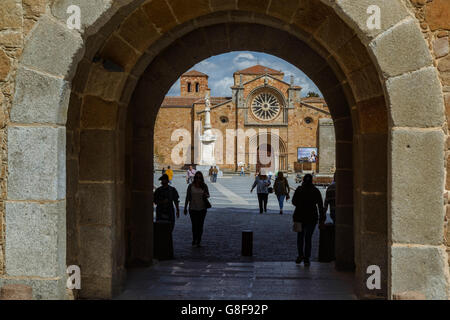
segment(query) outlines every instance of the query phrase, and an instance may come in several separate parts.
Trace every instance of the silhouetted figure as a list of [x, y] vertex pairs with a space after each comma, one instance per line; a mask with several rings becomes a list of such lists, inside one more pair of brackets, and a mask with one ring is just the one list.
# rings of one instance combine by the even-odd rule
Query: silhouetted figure
[[261, 215], [264, 212], [262, 211], [267, 212], [267, 206], [269, 190], [268, 189], [271, 184], [270, 180], [269, 179], [265, 174], [265, 173], [261, 171], [261, 173], [256, 177], [253, 186], [252, 184], [251, 192], [253, 192], [254, 188], [257, 187], [257, 193], [260, 212]]
[[334, 177], [332, 184], [327, 188], [325, 201], [324, 206], [324, 214], [326, 214], [329, 205], [330, 209], [330, 215], [332, 220], [335, 225], [336, 223], [336, 213], [335, 215], [336, 207], [335, 201], [336, 195], [336, 187], [335, 178], [335, 174]]
[[288, 181], [284, 176], [283, 172], [279, 171], [275, 180], [274, 185], [274, 191], [277, 197], [279, 205], [280, 210], [280, 214], [283, 214], [284, 200], [289, 200], [290, 196], [289, 194], [290, 192], [290, 187]]
[[169, 178], [167, 174], [163, 174], [159, 179], [161, 182], [161, 187], [157, 188], [154, 194], [154, 202], [156, 206], [156, 220], [159, 222], [168, 222], [172, 223], [172, 231], [175, 224], [175, 215], [174, 204], [176, 208], [176, 216], [178, 219], [180, 215], [179, 208], [179, 195], [176, 189], [169, 185]]
[[300, 264], [304, 259], [305, 266], [310, 266], [310, 261], [312, 242], [312, 237], [318, 222], [322, 226], [326, 219], [323, 209], [323, 203], [321, 193], [312, 183], [313, 179], [312, 175], [308, 174], [304, 176], [302, 185], [296, 189], [295, 193], [292, 200], [292, 204], [296, 207], [293, 217], [294, 222], [298, 222], [302, 224], [302, 231], [297, 234], [298, 256], [295, 263]]
[[189, 213], [192, 224], [193, 241], [192, 244], [194, 246], [200, 247], [203, 232], [203, 228], [207, 210], [210, 206], [208, 198], [210, 197], [209, 191], [207, 186], [204, 180], [203, 174], [199, 171], [197, 171], [194, 176], [193, 183], [188, 186], [184, 210], [184, 214], [187, 215], [189, 208]]

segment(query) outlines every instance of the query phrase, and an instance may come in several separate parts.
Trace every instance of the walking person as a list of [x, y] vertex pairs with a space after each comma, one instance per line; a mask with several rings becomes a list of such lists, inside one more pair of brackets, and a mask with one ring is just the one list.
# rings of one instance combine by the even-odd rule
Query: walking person
[[274, 191], [277, 197], [279, 205], [280, 211], [280, 215], [284, 214], [283, 213], [284, 201], [290, 199], [290, 187], [288, 181], [284, 176], [283, 172], [279, 171], [275, 180], [274, 185]]
[[320, 223], [320, 227], [322, 227], [326, 219], [323, 209], [322, 195], [318, 189], [313, 184], [313, 179], [312, 175], [308, 174], [304, 176], [302, 185], [296, 189], [295, 193], [292, 200], [292, 203], [295, 207], [293, 218], [294, 223], [301, 223], [301, 232], [298, 232], [297, 237], [298, 256], [295, 263], [299, 264], [304, 261], [305, 266], [309, 266], [310, 262], [312, 242], [312, 237], [318, 222]]
[[175, 223], [175, 215], [174, 204], [176, 209], [176, 217], [179, 218], [180, 217], [179, 202], [179, 195], [176, 189], [169, 185], [169, 178], [167, 174], [163, 174], [159, 179], [161, 182], [161, 187], [157, 188], [154, 193], [154, 203], [156, 206], [156, 220], [159, 222], [168, 222], [172, 224], [171, 229], [173, 231]]
[[245, 170], [244, 166], [241, 166], [240, 176], [245, 176]]
[[213, 183], [216, 183], [217, 182], [218, 172], [219, 172], [216, 166], [214, 166], [213, 171]]
[[194, 176], [193, 182], [188, 186], [185, 203], [184, 210], [185, 216], [189, 212], [190, 217], [192, 224], [192, 230], [193, 238], [192, 245], [197, 247], [201, 247], [201, 241], [203, 233], [203, 229], [205, 218], [207, 213], [207, 209], [211, 207], [210, 203], [208, 199], [210, 196], [208, 188], [204, 180], [203, 174], [199, 171], [197, 171]]
[[164, 166], [162, 169], [162, 173], [160, 174], [164, 175], [166, 172], [166, 170]]
[[257, 193], [259, 206], [260, 214], [264, 213], [263, 212], [263, 211], [267, 213], [267, 206], [269, 190], [268, 190], [271, 184], [270, 180], [268, 178], [265, 174], [266, 173], [261, 171], [261, 173], [256, 177], [253, 185], [251, 189], [252, 193], [256, 186], [257, 188]]
[[189, 166], [189, 168], [187, 172], [186, 181], [187, 179], [187, 184], [191, 184], [193, 182], [194, 176], [196, 172], [196, 170], [191, 166]]
[[211, 183], [215, 182], [213, 180], [213, 167], [211, 166], [208, 173], [209, 178]]
[[336, 195], [336, 185], [335, 178], [336, 174], [334, 174], [333, 181], [331, 185], [327, 188], [326, 192], [326, 196], [324, 206], [324, 213], [325, 215], [328, 209], [328, 205], [330, 208], [330, 215], [334, 225], [335, 223], [336, 225], [336, 213], [335, 215], [336, 207], [335, 201]]
[[171, 186], [172, 182], [174, 173], [172, 169], [171, 170], [171, 166], [168, 166], [168, 168], [165, 172], [165, 175], [166, 173], [169, 179], [169, 183]]

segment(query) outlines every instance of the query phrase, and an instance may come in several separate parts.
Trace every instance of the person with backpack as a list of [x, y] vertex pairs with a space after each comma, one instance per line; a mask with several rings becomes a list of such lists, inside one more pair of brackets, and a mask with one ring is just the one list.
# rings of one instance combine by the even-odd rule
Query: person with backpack
[[194, 180], [188, 187], [187, 191], [185, 204], [184, 209], [184, 214], [187, 215], [189, 211], [189, 213], [192, 225], [192, 230], [193, 238], [192, 245], [197, 247], [201, 247], [201, 241], [203, 233], [204, 222], [207, 214], [207, 209], [211, 208], [211, 205], [208, 199], [210, 198], [208, 187], [205, 182], [203, 175], [201, 171], [197, 171], [194, 176]]
[[[156, 220], [159, 222], [168, 222], [172, 224], [171, 228], [173, 232], [175, 224], [175, 214], [178, 219], [180, 215], [179, 204], [179, 195], [176, 189], [169, 185], [169, 178], [167, 174], [163, 174], [159, 179], [161, 182], [161, 187], [157, 188], [154, 193], [154, 197], [153, 201], [156, 206]], [[174, 208], [174, 204], [176, 209], [176, 214]]]
[[288, 181], [284, 176], [283, 172], [279, 171], [275, 180], [274, 185], [274, 190], [275, 194], [277, 197], [279, 205], [280, 211], [280, 215], [284, 214], [283, 213], [284, 201], [290, 199], [290, 187]]
[[293, 216], [294, 225], [301, 224], [301, 231], [294, 230], [297, 232], [297, 238], [298, 256], [295, 263], [299, 264], [304, 261], [305, 266], [309, 266], [312, 246], [312, 237], [318, 222], [322, 228], [326, 219], [323, 207], [323, 204], [321, 192], [313, 184], [313, 178], [311, 174], [308, 174], [304, 176], [302, 185], [296, 189], [295, 193], [292, 199], [292, 203], [295, 207], [294, 215]]

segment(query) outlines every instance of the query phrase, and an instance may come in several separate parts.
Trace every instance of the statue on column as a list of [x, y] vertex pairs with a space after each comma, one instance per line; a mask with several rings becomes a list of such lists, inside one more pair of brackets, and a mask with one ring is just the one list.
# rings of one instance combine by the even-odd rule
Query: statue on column
[[203, 134], [200, 139], [201, 143], [201, 157], [200, 166], [216, 166], [215, 155], [215, 144], [217, 137], [213, 135], [211, 123], [211, 119], [210, 112], [211, 111], [210, 94], [208, 90], [205, 99], [205, 118], [204, 129]]

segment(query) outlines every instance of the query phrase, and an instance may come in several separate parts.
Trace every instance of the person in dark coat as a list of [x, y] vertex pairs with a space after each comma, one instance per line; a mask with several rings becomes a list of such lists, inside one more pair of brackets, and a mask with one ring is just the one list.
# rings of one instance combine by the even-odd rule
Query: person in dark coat
[[292, 199], [292, 203], [295, 207], [293, 218], [294, 222], [298, 222], [302, 224], [302, 231], [298, 233], [297, 240], [298, 252], [298, 256], [295, 263], [300, 264], [303, 260], [306, 266], [310, 266], [310, 261], [312, 242], [312, 237], [318, 222], [323, 225], [326, 219], [324, 212], [323, 205], [322, 196], [320, 192], [313, 184], [313, 179], [312, 175], [308, 174], [304, 176], [302, 185], [296, 189], [295, 193]]
[[[167, 174], [163, 174], [159, 179], [161, 182], [161, 186], [154, 193], [153, 201], [156, 206], [156, 221], [162, 221], [171, 223], [171, 230], [173, 231], [175, 224], [175, 214], [178, 219], [180, 217], [179, 202], [179, 195], [176, 189], [169, 185], [169, 178]], [[174, 204], [176, 209], [176, 214], [174, 208]]]

